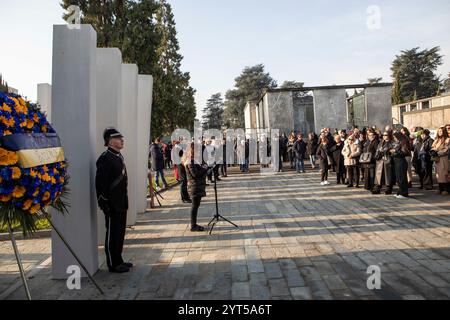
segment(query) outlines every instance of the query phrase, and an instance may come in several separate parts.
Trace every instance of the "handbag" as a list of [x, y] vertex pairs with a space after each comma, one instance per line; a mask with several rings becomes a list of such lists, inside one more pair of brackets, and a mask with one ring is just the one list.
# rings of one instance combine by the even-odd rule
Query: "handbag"
[[363, 153], [360, 157], [359, 163], [360, 162], [362, 164], [371, 164], [373, 159], [373, 154], [369, 152], [365, 153]]

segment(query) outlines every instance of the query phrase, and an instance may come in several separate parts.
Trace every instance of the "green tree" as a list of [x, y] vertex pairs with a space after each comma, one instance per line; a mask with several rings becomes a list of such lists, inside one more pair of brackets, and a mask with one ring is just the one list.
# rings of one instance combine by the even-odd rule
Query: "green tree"
[[374, 78], [370, 78], [368, 79], [368, 83], [371, 85], [380, 83], [383, 79], [382, 77], [378, 77]]
[[263, 64], [259, 64], [254, 66], [245, 68], [242, 72], [240, 76], [235, 79], [235, 88], [226, 92], [225, 99], [224, 124], [229, 127], [234, 128], [244, 128], [245, 124], [244, 111], [245, 106], [248, 101], [257, 101], [262, 95], [265, 89], [277, 88], [277, 82], [269, 75], [271, 74], [265, 72], [265, 68]]
[[449, 72], [448, 77], [443, 83], [443, 88], [444, 92], [450, 92], [450, 74]]
[[[183, 57], [179, 54], [179, 47], [174, 18], [170, 4], [165, 0], [140, 0], [136, 1], [128, 0], [63, 0], [61, 5], [65, 10], [71, 5], [79, 5], [81, 12], [81, 22], [93, 25], [97, 33], [99, 47], [116, 47], [121, 49], [124, 62], [137, 64], [140, 74], [152, 74], [154, 81], [152, 115], [152, 137], [170, 134], [177, 127], [192, 129], [196, 112], [195, 99], [194, 101], [195, 90], [189, 85], [190, 77], [189, 73], [180, 71]], [[67, 13], [62, 17], [67, 18]]]
[[303, 82], [291, 81], [285, 81], [281, 86], [281, 88], [286, 89], [297, 89], [305, 87]]
[[223, 125], [223, 120], [222, 118], [224, 110], [224, 103], [222, 98], [221, 93], [217, 93], [213, 95], [208, 100], [206, 106], [203, 110], [203, 119], [202, 124], [204, 130], [213, 129], [221, 129]]
[[414, 49], [402, 51], [393, 62], [391, 70], [394, 81], [393, 96], [394, 104], [399, 104], [411, 101], [415, 98], [420, 99], [431, 97], [435, 95], [440, 86], [440, 79], [435, 73], [439, 65], [442, 65], [442, 55], [439, 54], [440, 48], [436, 47], [427, 50], [420, 51], [418, 47]]
[[3, 80], [2, 74], [0, 74], [0, 92], [4, 92], [4, 93], [8, 92], [8, 86], [7, 82]]

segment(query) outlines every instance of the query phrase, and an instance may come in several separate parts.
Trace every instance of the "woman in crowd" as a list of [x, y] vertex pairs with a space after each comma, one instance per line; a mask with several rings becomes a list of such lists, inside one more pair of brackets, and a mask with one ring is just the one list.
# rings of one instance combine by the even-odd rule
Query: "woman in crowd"
[[321, 173], [321, 184], [322, 186], [331, 184], [328, 181], [328, 176], [329, 164], [328, 159], [329, 153], [328, 146], [329, 142], [327, 138], [322, 136], [320, 144], [317, 149], [316, 154], [317, 157], [319, 161]]
[[376, 153], [379, 143], [378, 137], [376, 133], [372, 128], [367, 131], [367, 140], [364, 146], [363, 150], [363, 154], [366, 155], [363, 160], [365, 160], [365, 163], [361, 163], [361, 167], [363, 168], [365, 177], [364, 184], [365, 189], [370, 191], [374, 188], [375, 174], [375, 170], [376, 162], [375, 157]]
[[335, 167], [337, 178], [337, 184], [344, 184], [345, 182], [345, 172], [344, 157], [342, 153], [342, 151], [344, 147], [344, 143], [341, 139], [340, 135], [336, 135], [335, 134], [334, 139], [336, 143], [330, 150], [330, 152], [333, 158], [334, 164], [335, 162]]
[[362, 151], [360, 144], [355, 143], [356, 138], [352, 135], [347, 139], [347, 143], [344, 147], [342, 153], [344, 157], [344, 163], [347, 169], [347, 174], [349, 182], [348, 188], [354, 187], [359, 188], [360, 173], [358, 164], [358, 160], [361, 155]]
[[198, 225], [197, 220], [198, 210], [200, 206], [202, 198], [206, 196], [206, 178], [208, 171], [207, 165], [202, 165], [195, 161], [195, 157], [194, 152], [195, 146], [193, 142], [190, 147], [183, 156], [182, 162], [186, 168], [186, 172], [188, 180], [188, 190], [192, 201], [191, 216], [191, 232], [201, 232], [205, 230], [204, 227]]
[[450, 191], [449, 174], [449, 155], [450, 141], [448, 133], [446, 127], [442, 127], [438, 130], [436, 139], [432, 146], [432, 155], [435, 161], [436, 167], [436, 174], [439, 186], [438, 194], [448, 195]]
[[393, 146], [393, 138], [392, 131], [385, 131], [383, 134], [383, 139], [378, 146], [375, 157], [376, 159], [375, 185], [372, 191], [373, 194], [380, 194], [382, 189], [383, 185], [387, 185], [386, 186], [385, 194], [388, 195], [392, 194], [392, 191], [395, 177], [393, 176], [394, 172], [392, 166], [391, 155], [389, 152]]
[[392, 145], [392, 149], [388, 152], [390, 152], [394, 159], [395, 171], [396, 177], [396, 181], [399, 189], [397, 193], [396, 197], [400, 199], [409, 198], [408, 185], [408, 179], [407, 175], [408, 169], [408, 164], [405, 157], [411, 154], [411, 150], [409, 140], [409, 138], [407, 138], [400, 132], [394, 132], [394, 142]]
[[294, 144], [296, 141], [295, 135], [292, 133], [289, 138], [287, 146], [288, 156], [291, 168], [292, 169], [296, 168], [295, 167], [295, 154], [293, 148]]
[[[408, 170], [407, 174], [408, 178], [408, 187], [411, 188], [412, 188], [413, 179], [412, 168], [412, 152], [409, 156], [408, 154], [405, 159], [406, 159], [408, 166]], [[405, 127], [404, 126], [401, 130], [401, 133], [405, 136], [407, 144], [408, 144], [411, 151], [413, 150], [413, 147], [411, 141], [411, 134], [409, 130]]]
[[319, 140], [318, 136], [314, 133], [310, 133], [308, 137], [307, 148], [307, 153], [309, 154], [311, 166], [312, 166], [312, 169], [315, 169], [316, 165], [316, 156], [318, 145]]
[[420, 188], [418, 189], [433, 190], [433, 163], [431, 159], [431, 154], [430, 154], [434, 140], [430, 136], [430, 131], [426, 129], [417, 132], [417, 136], [416, 140], [414, 144], [414, 155], [413, 162], [416, 174], [419, 176]]
[[[363, 150], [366, 144], [367, 140], [367, 128], [363, 128], [359, 135], [358, 142], [359, 143], [361, 148], [361, 152], [363, 152]], [[365, 181], [365, 167], [361, 166], [359, 166], [360, 175], [360, 179], [361, 181]]]

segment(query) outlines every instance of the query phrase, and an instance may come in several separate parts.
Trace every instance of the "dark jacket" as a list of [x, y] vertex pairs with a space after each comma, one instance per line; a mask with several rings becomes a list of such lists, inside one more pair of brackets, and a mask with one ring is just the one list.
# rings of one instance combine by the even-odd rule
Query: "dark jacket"
[[310, 155], [316, 155], [317, 150], [318, 146], [318, 137], [315, 135], [314, 139], [308, 141], [307, 144], [307, 153]]
[[206, 197], [206, 177], [208, 172], [208, 168], [206, 166], [202, 166], [195, 163], [193, 159], [189, 165], [185, 166], [188, 182], [188, 191], [191, 198], [196, 197]]
[[337, 144], [331, 147], [329, 151], [333, 159], [335, 166], [336, 172], [339, 173], [345, 173], [344, 157], [342, 153], [342, 151], [344, 147], [344, 142], [339, 143], [341, 144]]
[[319, 161], [325, 161], [328, 163], [329, 150], [327, 146], [325, 146], [322, 144], [319, 145], [317, 150], [316, 155], [317, 156]]
[[128, 209], [127, 180], [127, 175], [125, 163], [122, 155], [114, 150], [110, 148], [100, 156], [96, 164], [97, 168], [95, 181], [98, 204], [101, 209], [107, 214], [120, 214], [126, 212]]
[[294, 143], [293, 150], [297, 159], [301, 160], [305, 158], [305, 157], [307, 146], [306, 142], [302, 140], [303, 141], [298, 141], [298, 140]]
[[377, 139], [372, 140], [374, 141], [370, 141], [370, 139], [367, 139], [364, 145], [363, 152], [364, 153], [371, 153], [372, 155], [372, 160], [370, 164], [362, 164], [363, 167], [368, 167], [372, 166], [373, 167], [376, 163], [375, 154], [376, 156], [377, 149], [379, 145], [379, 140]]
[[151, 165], [151, 169], [154, 171], [160, 171], [164, 169], [164, 157], [161, 149], [159, 145], [155, 143], [151, 145], [150, 149]]

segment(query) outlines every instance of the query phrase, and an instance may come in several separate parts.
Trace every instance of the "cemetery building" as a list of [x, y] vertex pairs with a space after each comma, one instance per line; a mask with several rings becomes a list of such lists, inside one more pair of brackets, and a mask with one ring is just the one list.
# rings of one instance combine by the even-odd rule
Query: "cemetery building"
[[394, 105], [392, 108], [392, 116], [395, 124], [402, 124], [408, 128], [417, 127], [422, 127], [434, 130], [438, 129], [439, 127], [450, 123], [450, 92], [438, 96], [414, 101], [398, 105]]
[[246, 131], [257, 132], [267, 129], [278, 129], [287, 135], [293, 131], [306, 135], [310, 132], [320, 133], [322, 129], [328, 127], [332, 129], [347, 129], [356, 125], [360, 127], [369, 126], [376, 126], [383, 129], [387, 124], [392, 124], [392, 83], [379, 83], [374, 84], [340, 85], [294, 88], [288, 88], [266, 89], [259, 101], [253, 102], [248, 102], [245, 108], [245, 119]]

